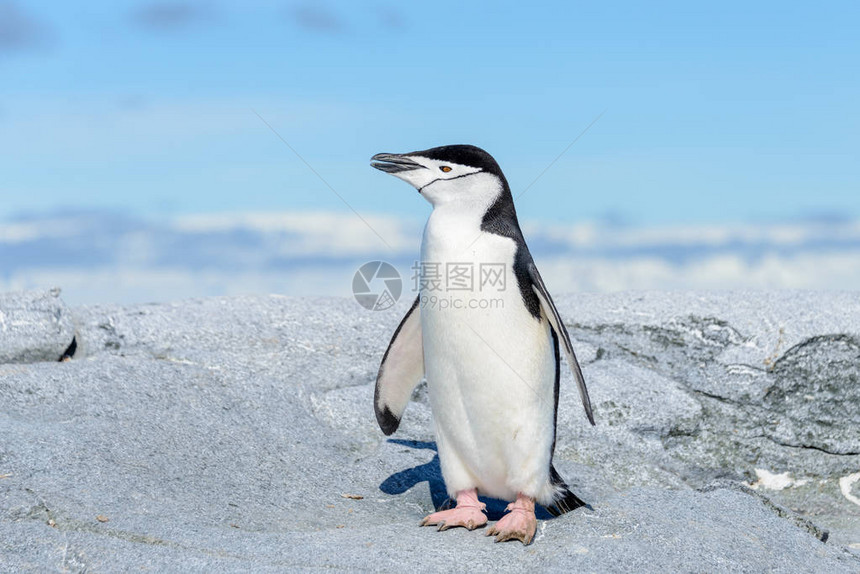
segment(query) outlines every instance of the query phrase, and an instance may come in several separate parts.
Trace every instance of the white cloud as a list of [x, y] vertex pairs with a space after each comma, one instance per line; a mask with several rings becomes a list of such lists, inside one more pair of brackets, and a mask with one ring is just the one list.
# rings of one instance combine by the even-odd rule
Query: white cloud
[[240, 230], [258, 233], [262, 235], [291, 233], [290, 241], [281, 246], [284, 254], [299, 255], [312, 255], [349, 256], [369, 253], [384, 252], [387, 244], [394, 252], [398, 253], [417, 248], [420, 241], [420, 224], [412, 220], [380, 215], [365, 215], [360, 218], [353, 213], [315, 212], [287, 213], [205, 214], [179, 217], [174, 220], [173, 227], [179, 231], [189, 233], [221, 233]]
[[812, 253], [786, 257], [771, 255], [756, 261], [748, 261], [739, 255], [725, 254], [704, 257], [693, 262], [677, 264], [654, 257], [640, 257], [603, 259], [567, 257], [559, 258], [537, 258], [542, 273], [550, 288], [561, 291], [681, 290], [695, 289], [784, 289], [855, 290], [860, 288], [860, 251], [851, 253]]
[[572, 247], [637, 248], [657, 247], [667, 245], [696, 245], [712, 247], [726, 246], [735, 243], [751, 244], [764, 243], [773, 246], [802, 246], [818, 239], [860, 241], [860, 221], [835, 224], [821, 224], [812, 222], [757, 224], [716, 224], [637, 227], [604, 226], [589, 222], [567, 226], [530, 224], [525, 226], [526, 234], [539, 234], [553, 240], [562, 242]]
[[[369, 213], [364, 222], [352, 212], [314, 212], [203, 214], [153, 222], [121, 219], [109, 214], [87, 214], [0, 223], [0, 290], [60, 286], [71, 303], [158, 301], [197, 296], [254, 293], [280, 293], [290, 295], [349, 295], [353, 272], [364, 261], [380, 259], [396, 262], [408, 293], [411, 262], [418, 258], [422, 221]], [[647, 228], [617, 227], [586, 223], [566, 227], [531, 224], [524, 226], [534, 256], [552, 292], [585, 291], [720, 289], [784, 289], [855, 290], [860, 288], [860, 225], [854, 221], [841, 224], [718, 225]], [[388, 250], [377, 233], [392, 247]]]

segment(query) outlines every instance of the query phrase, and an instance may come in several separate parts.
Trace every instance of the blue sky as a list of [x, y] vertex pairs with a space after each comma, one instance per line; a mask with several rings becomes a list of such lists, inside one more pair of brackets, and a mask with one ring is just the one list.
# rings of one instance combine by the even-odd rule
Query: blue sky
[[[259, 112], [358, 212], [424, 217], [430, 207], [405, 184], [367, 167], [370, 155], [382, 151], [408, 151], [449, 143], [475, 143], [497, 157], [516, 193], [532, 185], [518, 202], [521, 217], [559, 222], [609, 219], [644, 224], [780, 220], [813, 217], [860, 218], [860, 3], [832, 1], [822, 6], [778, 2], [660, 3], [547, 3], [211, 2], [0, 2], [0, 218], [56, 209], [110, 209], [153, 217], [196, 212], [338, 210], [347, 208], [254, 114]], [[535, 178], [601, 113], [600, 119], [535, 182]]]

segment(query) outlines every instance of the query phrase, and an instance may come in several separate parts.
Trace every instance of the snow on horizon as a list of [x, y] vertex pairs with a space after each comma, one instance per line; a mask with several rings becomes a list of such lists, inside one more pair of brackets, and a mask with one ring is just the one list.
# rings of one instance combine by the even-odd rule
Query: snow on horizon
[[[269, 213], [204, 214], [144, 219], [121, 213], [95, 211], [35, 215], [0, 221], [0, 291], [59, 286], [70, 304], [159, 302], [203, 296], [277, 293], [286, 295], [351, 296], [352, 276], [362, 263], [372, 260], [387, 260], [397, 267], [404, 280], [404, 297], [410, 296], [424, 219], [377, 214], [317, 211]], [[596, 222], [580, 222], [564, 225], [524, 219], [521, 223], [532, 253], [553, 293], [584, 291], [749, 289], [857, 290], [860, 286], [860, 220], [821, 220], [751, 223], [641, 226]]]

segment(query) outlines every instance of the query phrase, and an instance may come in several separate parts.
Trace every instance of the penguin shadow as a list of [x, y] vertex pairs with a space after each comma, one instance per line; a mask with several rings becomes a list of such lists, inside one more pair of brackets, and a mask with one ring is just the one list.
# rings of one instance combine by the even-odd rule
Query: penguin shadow
[[[435, 456], [427, 463], [402, 470], [391, 475], [380, 484], [379, 489], [383, 492], [390, 495], [401, 495], [422, 482], [428, 483], [433, 505], [437, 511], [454, 507], [454, 502], [448, 496], [441, 470], [436, 443], [432, 441], [425, 441], [394, 439], [388, 439], [388, 442], [414, 449], [432, 450]], [[508, 501], [480, 496], [480, 501], [486, 504], [486, 513], [490, 521], [498, 520], [504, 515]], [[536, 518], [542, 520], [556, 519], [540, 505], [536, 503], [535, 508]]]

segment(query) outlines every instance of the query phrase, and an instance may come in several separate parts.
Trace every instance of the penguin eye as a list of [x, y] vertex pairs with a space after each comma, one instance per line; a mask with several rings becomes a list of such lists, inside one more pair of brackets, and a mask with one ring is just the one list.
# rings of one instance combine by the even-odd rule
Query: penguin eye
[[448, 166], [442, 166], [441, 165], [440, 170], [446, 173], [452, 171], [452, 168]]

